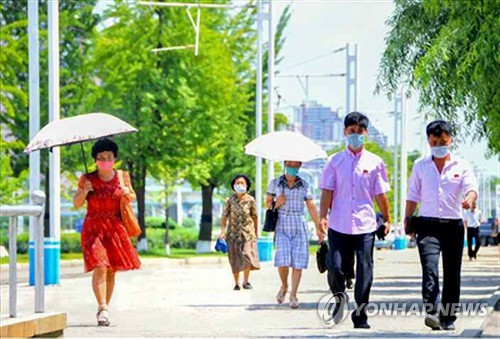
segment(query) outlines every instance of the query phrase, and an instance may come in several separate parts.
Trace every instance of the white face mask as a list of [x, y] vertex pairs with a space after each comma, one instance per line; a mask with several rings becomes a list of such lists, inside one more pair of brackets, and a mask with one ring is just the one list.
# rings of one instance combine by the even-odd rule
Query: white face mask
[[435, 147], [431, 147], [431, 153], [433, 157], [438, 158], [444, 158], [450, 153], [449, 146], [439, 146]]
[[245, 185], [241, 184], [236, 184], [238, 185], [234, 185], [234, 189], [236, 193], [241, 193], [239, 194], [246, 193], [247, 189]]

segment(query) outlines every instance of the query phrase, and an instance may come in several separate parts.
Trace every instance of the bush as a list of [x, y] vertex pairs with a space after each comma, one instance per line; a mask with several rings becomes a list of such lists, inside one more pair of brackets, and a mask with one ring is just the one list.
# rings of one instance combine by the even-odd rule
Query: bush
[[159, 249], [165, 248], [164, 247], [165, 228], [151, 228], [146, 230], [146, 236], [148, 243], [148, 250]]
[[[62, 233], [61, 236], [61, 253], [81, 253], [81, 242], [79, 233]], [[29, 233], [28, 232], [17, 235], [17, 254], [24, 254], [28, 253], [29, 245]], [[1, 241], [1, 245], [8, 249], [8, 237], [2, 237]]]
[[194, 219], [190, 218], [184, 218], [183, 221], [182, 226], [186, 228], [194, 228], [196, 227], [196, 223]]
[[[17, 253], [20, 254], [24, 254], [28, 253], [29, 245], [29, 233], [25, 232], [26, 233], [18, 234], [16, 239], [17, 249]], [[9, 247], [9, 240], [7, 232], [4, 237], [2, 234], [1, 241], [1, 245], [5, 247], [8, 251]]]
[[[164, 229], [165, 227], [165, 218], [163, 217], [147, 217], [145, 218], [146, 228], [151, 228]], [[169, 229], [172, 230], [177, 228], [178, 224], [171, 218], [169, 218]]]
[[[178, 227], [170, 231], [169, 230], [170, 244], [172, 248], [195, 249], [198, 238], [198, 231], [194, 228], [184, 228]], [[81, 253], [81, 234], [74, 232], [76, 233], [61, 233], [61, 253]], [[146, 233], [148, 244], [150, 250], [160, 249], [164, 249], [165, 237], [165, 228], [149, 228]], [[17, 236], [17, 252], [20, 254], [24, 254], [28, 253], [29, 243], [29, 233], [22, 233]], [[2, 237], [1, 238], [1, 245], [5, 246], [8, 250], [8, 236]], [[136, 238], [133, 238], [132, 241], [135, 247], [137, 242]]]
[[180, 228], [176, 230], [169, 233], [170, 239], [170, 244], [172, 248], [195, 249], [198, 239], [198, 231], [192, 228], [188, 229], [184, 228]]
[[[198, 231], [194, 229], [179, 228], [169, 231], [169, 239], [171, 248], [195, 249], [198, 238]], [[148, 244], [149, 250], [164, 249], [165, 239], [165, 229], [148, 229], [146, 235], [148, 240]]]
[[80, 253], [82, 252], [81, 245], [81, 238], [79, 233], [73, 232], [75, 233], [62, 233], [61, 236], [61, 253]]

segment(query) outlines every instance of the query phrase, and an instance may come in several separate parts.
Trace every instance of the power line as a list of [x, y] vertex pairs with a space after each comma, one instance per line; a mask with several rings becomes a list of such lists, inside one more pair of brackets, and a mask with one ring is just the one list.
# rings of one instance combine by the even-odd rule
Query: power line
[[320, 59], [331, 55], [345, 50], [346, 48], [347, 47], [343, 46], [327, 53], [314, 57], [310, 59], [305, 60], [295, 64], [293, 64], [282, 69], [282, 70], [286, 70], [291, 68], [306, 64]]

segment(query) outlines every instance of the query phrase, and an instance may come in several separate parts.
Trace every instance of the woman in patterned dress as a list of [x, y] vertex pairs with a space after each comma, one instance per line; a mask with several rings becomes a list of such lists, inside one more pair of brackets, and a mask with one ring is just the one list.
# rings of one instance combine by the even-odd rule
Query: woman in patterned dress
[[244, 271], [243, 286], [244, 289], [252, 289], [249, 279], [250, 271], [260, 269], [257, 250], [258, 220], [255, 201], [253, 197], [247, 194], [251, 184], [250, 179], [244, 174], [235, 176], [231, 182], [231, 186], [235, 193], [226, 201], [223, 212], [220, 238], [226, 239], [228, 246], [228, 255], [231, 268], [233, 273], [235, 284], [234, 290], [240, 290], [239, 278], [240, 272]]
[[290, 267], [292, 271], [292, 285], [290, 295], [290, 307], [294, 309], [299, 307], [297, 293], [301, 278], [302, 270], [307, 268], [309, 257], [309, 234], [304, 215], [304, 204], [306, 205], [316, 228], [317, 235], [320, 242], [324, 240], [324, 233], [319, 228], [319, 222], [316, 208], [313, 199], [312, 190], [308, 182], [297, 175], [302, 162], [294, 161], [285, 161], [285, 174], [270, 181], [266, 197], [266, 204], [269, 209], [274, 199], [278, 213], [278, 220], [275, 233], [275, 265], [278, 269], [281, 282], [281, 286], [276, 298], [279, 305], [284, 302], [288, 288], [288, 278]]
[[108, 308], [114, 288], [116, 271], [123, 271], [140, 268], [140, 262], [137, 252], [131, 242], [121, 220], [120, 207], [120, 199], [127, 199], [131, 202], [135, 201], [136, 196], [130, 182], [130, 178], [127, 172], [123, 172], [125, 188], [121, 188], [117, 172], [113, 168], [115, 160], [118, 155], [118, 145], [109, 139], [101, 139], [92, 146], [92, 154], [97, 166], [97, 171], [82, 175], [79, 181], [78, 188], [73, 201], [75, 207], [80, 209], [87, 201], [87, 213], [83, 225], [81, 236], [81, 243], [85, 267], [85, 272], [93, 271], [92, 286], [98, 304], [97, 317], [98, 326], [109, 326], [109, 313]]

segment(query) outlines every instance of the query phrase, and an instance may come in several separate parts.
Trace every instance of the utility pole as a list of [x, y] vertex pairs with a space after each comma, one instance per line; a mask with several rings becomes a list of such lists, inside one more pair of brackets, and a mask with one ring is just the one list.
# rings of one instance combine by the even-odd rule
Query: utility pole
[[[30, 140], [33, 139], [40, 129], [40, 100], [39, 95], [40, 91], [39, 70], [39, 28], [38, 1], [28, 1], [28, 22], [29, 66], [29, 130]], [[40, 190], [40, 152], [29, 152], [29, 176], [30, 204], [35, 206], [36, 202], [33, 199], [33, 192]], [[30, 285], [35, 285], [35, 269], [34, 246], [36, 218], [30, 216], [29, 241], [29, 262], [30, 268], [29, 279]]]
[[346, 110], [346, 114], [357, 110], [357, 70], [358, 48], [357, 44], [354, 44], [354, 49], [352, 52], [349, 43], [345, 47], [346, 55], [346, 104], [345, 106]]
[[[268, 20], [268, 85], [268, 133], [274, 132], [274, 67], [275, 58], [274, 39], [274, 28], [272, 14], [273, 16], [272, 4], [272, 0], [268, 0], [268, 14], [267, 12]], [[268, 179], [270, 180], [274, 178], [274, 161], [268, 161]]]
[[[257, 12], [257, 64], [256, 69], [257, 73], [256, 84], [256, 137], [260, 137], [262, 134], [262, 79], [263, 75], [262, 66], [262, 58], [263, 54], [262, 47], [262, 39], [263, 21], [262, 4], [261, 0], [256, 0]], [[256, 159], [256, 191], [257, 213], [259, 220], [263, 220], [262, 205], [263, 200], [262, 187], [262, 158], [258, 157]]]
[[401, 162], [400, 185], [401, 189], [400, 198], [400, 209], [401, 213], [400, 222], [399, 235], [402, 240], [400, 243], [400, 249], [406, 248], [406, 240], [404, 228], [404, 217], [406, 205], [407, 191], [407, 164], [408, 152], [407, 148], [408, 124], [408, 113], [406, 109], [406, 101], [403, 96], [403, 89], [401, 89], [401, 93], [399, 94], [399, 98], [401, 106], [401, 131], [400, 135], [401, 139], [401, 156], [400, 160]]
[[[401, 161], [399, 161], [398, 152], [399, 154], [399, 145], [403, 138], [403, 131], [400, 133], [400, 125], [402, 122], [404, 113], [402, 92], [396, 92], [394, 95], [394, 204], [394, 227], [396, 236], [395, 241], [395, 250], [404, 249], [406, 246], [405, 233], [404, 235], [403, 225], [400, 221], [404, 219], [405, 202], [406, 198], [406, 154], [404, 157], [402, 148]], [[399, 167], [401, 164], [401, 176], [399, 173]], [[401, 191], [399, 188], [399, 184], [401, 181]], [[405, 164], [403, 165], [403, 160]]]
[[[49, 173], [50, 195], [49, 209], [50, 213], [50, 234], [49, 239], [46, 239], [45, 250], [47, 263], [46, 264], [46, 280], [47, 284], [59, 284], [60, 248], [60, 203], [61, 199], [60, 188], [60, 151], [59, 147], [54, 147], [49, 154]], [[48, 79], [49, 85], [49, 122], [57, 121], [60, 117], [59, 82], [59, 0], [48, 1], [48, 43], [49, 63], [48, 67], [49, 71]]]

